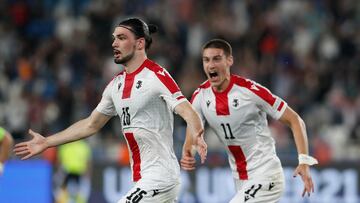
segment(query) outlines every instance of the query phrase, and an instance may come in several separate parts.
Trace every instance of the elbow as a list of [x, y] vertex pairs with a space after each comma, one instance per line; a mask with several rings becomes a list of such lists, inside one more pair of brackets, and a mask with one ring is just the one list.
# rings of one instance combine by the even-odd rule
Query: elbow
[[298, 126], [303, 129], [307, 128], [306, 127], [304, 120], [296, 113], [294, 111], [294, 115], [293, 113], [290, 117], [287, 118], [289, 119], [285, 119], [285, 123], [291, 128], [296, 128]]
[[303, 119], [299, 116], [298, 117], [298, 121], [300, 124], [301, 128], [306, 129], [306, 125]]
[[297, 113], [290, 123], [291, 128], [299, 128], [303, 131], [306, 131], [306, 125], [303, 119], [302, 119]]
[[296, 123], [299, 124], [300, 127], [304, 129], [306, 128], [306, 125], [304, 121], [301, 117], [301, 116], [296, 113], [295, 112], [294, 118], [292, 123]]
[[99, 131], [99, 127], [94, 123], [88, 123], [86, 127], [87, 128], [87, 132], [90, 132], [88, 133], [89, 135], [90, 136], [98, 132]]

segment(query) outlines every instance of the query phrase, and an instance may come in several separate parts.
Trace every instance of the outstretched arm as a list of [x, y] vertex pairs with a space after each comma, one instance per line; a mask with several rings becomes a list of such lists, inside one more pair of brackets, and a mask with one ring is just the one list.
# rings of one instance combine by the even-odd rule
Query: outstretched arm
[[[314, 185], [311, 177], [310, 170], [309, 166], [317, 163], [318, 162], [307, 154], [309, 153], [308, 146], [308, 142], [305, 123], [297, 113], [289, 107], [287, 108], [281, 117], [280, 121], [286, 124], [291, 128], [295, 141], [295, 142], [299, 156], [299, 164], [295, 170], [294, 177], [300, 175], [304, 184], [304, 189], [302, 195], [303, 197], [307, 193], [310, 197], [310, 193], [314, 191]], [[306, 160], [303, 160], [303, 156]]]
[[[191, 152], [192, 146], [195, 145], [196, 149], [198, 152], [200, 156], [202, 164], [203, 163], [204, 163], [207, 153], [207, 146], [203, 138], [203, 133], [204, 131], [201, 119], [190, 103], [187, 101], [181, 103], [175, 107], [175, 111], [185, 120], [187, 124], [185, 145], [189, 147], [190, 152], [189, 150], [187, 153]], [[194, 154], [191, 155], [194, 156]]]
[[95, 110], [94, 110], [90, 116], [86, 118], [75, 123], [66, 129], [55, 134], [47, 137], [46, 138], [30, 129], [29, 133], [33, 138], [33, 139], [15, 145], [14, 151], [16, 155], [22, 156], [22, 159], [27, 159], [42, 152], [43, 151], [48, 148], [88, 137], [100, 130], [108, 121], [112, 117], [103, 114]]

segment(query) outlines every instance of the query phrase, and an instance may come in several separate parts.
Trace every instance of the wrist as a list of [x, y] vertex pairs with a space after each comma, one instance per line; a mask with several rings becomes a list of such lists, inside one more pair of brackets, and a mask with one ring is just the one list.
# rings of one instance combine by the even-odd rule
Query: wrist
[[50, 143], [48, 137], [45, 137], [44, 140], [44, 148], [45, 146], [44, 150], [48, 148], [53, 147]]
[[194, 145], [192, 145], [190, 151], [192, 157], [194, 157], [196, 153], [197, 149], [196, 151], [196, 146]]
[[318, 162], [314, 157], [313, 157], [306, 154], [300, 154], [298, 155], [299, 165], [301, 164], [305, 164], [311, 166], [319, 163]]

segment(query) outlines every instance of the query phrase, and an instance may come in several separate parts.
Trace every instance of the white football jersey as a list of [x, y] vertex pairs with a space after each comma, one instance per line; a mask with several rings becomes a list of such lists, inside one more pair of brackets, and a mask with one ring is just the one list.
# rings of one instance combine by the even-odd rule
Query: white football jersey
[[108, 84], [103, 93], [102, 99], [96, 108], [96, 110], [106, 115], [114, 116], [119, 114], [123, 133], [127, 141], [131, 157], [132, 178], [134, 182], [141, 180], [143, 184], [147, 184], [152, 187], [157, 187], [162, 188], [179, 181], [180, 168], [173, 149], [173, 112], [175, 107], [180, 103], [186, 100], [175, 81], [172, 78], [167, 71], [151, 60], [147, 59], [144, 62], [135, 72], [128, 74], [124, 71], [119, 74]]
[[282, 99], [272, 94], [269, 90], [253, 81], [235, 75], [231, 75], [230, 83], [227, 89], [220, 93], [213, 90], [210, 85], [209, 81], [204, 82], [194, 93], [191, 100], [193, 105], [205, 123], [205, 127], [214, 132], [225, 146], [228, 153], [229, 161], [234, 178], [242, 180], [246, 180], [277, 174], [282, 171], [280, 160], [277, 156], [275, 150], [275, 143], [270, 133], [267, 121], [267, 114], [275, 119], [279, 119], [288, 105]]

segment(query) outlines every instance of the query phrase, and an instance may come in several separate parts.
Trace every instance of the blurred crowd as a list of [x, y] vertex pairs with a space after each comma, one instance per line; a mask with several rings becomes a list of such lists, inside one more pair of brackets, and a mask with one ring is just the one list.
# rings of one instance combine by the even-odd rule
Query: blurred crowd
[[[157, 62], [167, 69], [178, 83], [185, 96], [190, 99], [192, 93], [206, 78], [202, 71], [201, 46], [207, 40], [216, 37], [224, 38], [232, 44], [235, 63], [232, 68], [232, 72], [254, 80], [270, 89], [273, 93], [281, 97], [303, 117], [307, 126], [311, 153], [323, 164], [339, 161], [360, 161], [360, 3], [356, 0], [212, 0], [11, 0], [2, 0], [0, 4], [0, 124], [8, 129], [17, 141], [28, 139], [27, 130], [31, 128], [36, 131], [48, 135], [63, 129], [72, 123], [90, 114], [100, 100], [102, 91], [114, 75], [122, 70], [121, 66], [113, 63], [112, 48], [112, 31], [120, 20], [130, 16], [137, 16], [159, 27], [159, 32], [153, 35], [153, 43], [148, 53], [149, 58]], [[93, 159], [100, 161], [105, 160], [116, 161], [126, 164], [128, 157], [121, 133], [119, 120], [115, 117], [99, 133], [88, 140], [92, 147]], [[270, 119], [270, 124], [276, 143], [278, 155], [284, 161], [296, 161], [296, 148], [288, 127]], [[216, 137], [208, 137], [209, 148], [208, 164], [226, 164], [226, 157]], [[176, 116], [174, 139], [176, 152], [180, 155], [185, 133], [185, 123]]]

